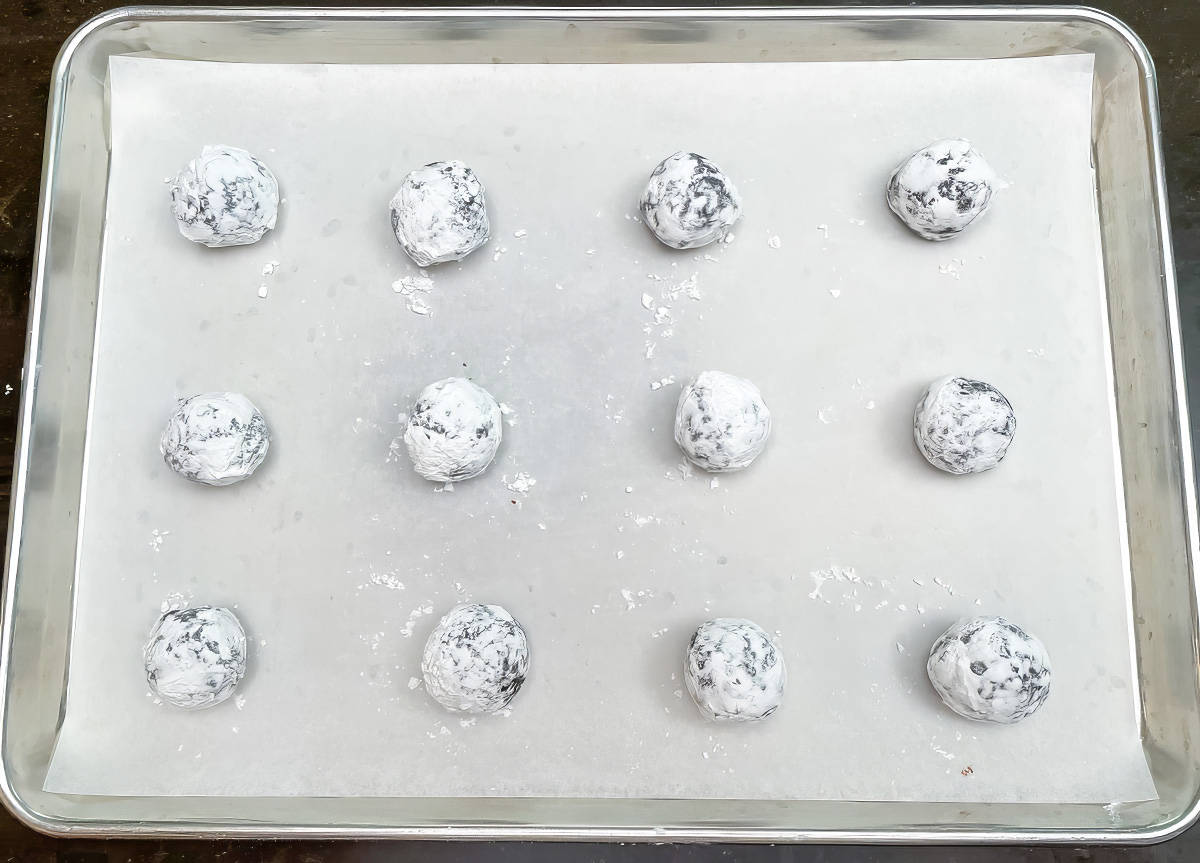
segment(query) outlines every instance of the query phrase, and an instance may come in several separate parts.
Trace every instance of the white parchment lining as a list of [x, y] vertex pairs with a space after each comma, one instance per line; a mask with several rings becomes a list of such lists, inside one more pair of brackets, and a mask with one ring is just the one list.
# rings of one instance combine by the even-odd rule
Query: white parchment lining
[[[112, 155], [97, 362], [68, 698], [47, 789], [110, 795], [550, 795], [1064, 802], [1136, 800], [1155, 796], [1139, 742], [1109, 356], [1090, 154], [1091, 56], [977, 62], [662, 65], [270, 66], [121, 58], [111, 62]], [[955, 618], [1002, 613], [1040, 635], [1054, 660], [1054, 692], [1042, 713], [1017, 728], [971, 724], [941, 707], [923, 675], [929, 644]], [[442, 611], [465, 598], [504, 604], [528, 629], [532, 674], [508, 716], [459, 721], [415, 688], [422, 642]], [[251, 636], [250, 671], [234, 701], [203, 713], [180, 713], [148, 697], [139, 649], [164, 601], [234, 605]], [[682, 692], [681, 656], [692, 627], [710, 616], [747, 616], [777, 634], [789, 668], [789, 692], [777, 717], [750, 728], [706, 725]], [[208, 143], [241, 145], [268, 161], [285, 196], [278, 227], [256, 246], [210, 250], [181, 239], [169, 214], [166, 179]], [[409, 402], [426, 383], [453, 374], [472, 376], [508, 407], [504, 444], [490, 472], [449, 492], [421, 480], [388, 450]], [[386, 205], [407, 169], [448, 157], [467, 160], [487, 186], [494, 240], [464, 263], [429, 270], [432, 283], [392, 283], [418, 274], [391, 236]], [[1010, 185], [969, 233], [942, 245], [916, 239], [886, 210], [882, 189], [892, 167], [915, 148], [944, 136], [969, 136]], [[683, 476], [670, 428], [680, 381], [706, 367], [754, 379], [774, 412], [775, 432], [763, 458], [741, 476]], [[226, 388], [250, 395], [274, 430], [270, 457], [252, 481], [219, 490], [172, 476], [157, 454], [157, 437], [177, 397]], [[961, 479], [930, 469], [911, 443], [911, 410], [924, 384], [945, 373], [970, 375], [998, 385], [1018, 411], [1017, 439], [1000, 470]], [[746, 205], [734, 242], [688, 253], [662, 248], [636, 219], [636, 199], [652, 166], [678, 148], [707, 154], [736, 180]]]

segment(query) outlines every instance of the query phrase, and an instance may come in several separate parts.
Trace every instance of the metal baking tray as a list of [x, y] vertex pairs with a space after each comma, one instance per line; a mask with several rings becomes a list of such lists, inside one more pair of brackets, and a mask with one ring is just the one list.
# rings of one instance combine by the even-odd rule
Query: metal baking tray
[[[416, 10], [174, 9], [144, 7], [113, 10], [88, 22], [64, 44], [53, 73], [4, 589], [2, 778], [4, 803], [30, 827], [56, 835], [271, 836], [796, 842], [1154, 842], [1182, 831], [1200, 814], [1200, 756], [1190, 744], [1200, 733], [1196, 592], [1192, 564], [1197, 546], [1194, 484], [1152, 62], [1143, 45], [1124, 25], [1104, 13], [1082, 8], [726, 9], [426, 9]], [[1128, 526], [1143, 741], [1160, 799], [1122, 806], [893, 802], [492, 798], [351, 798], [94, 797], [48, 793], [42, 789], [66, 693], [81, 494], [104, 219], [108, 152], [106, 82], [109, 58], [125, 54], [231, 62], [494, 62], [752, 62], [768, 48], [773, 59], [795, 61], [1006, 58], [1086, 52], [1096, 55], [1093, 140]]]

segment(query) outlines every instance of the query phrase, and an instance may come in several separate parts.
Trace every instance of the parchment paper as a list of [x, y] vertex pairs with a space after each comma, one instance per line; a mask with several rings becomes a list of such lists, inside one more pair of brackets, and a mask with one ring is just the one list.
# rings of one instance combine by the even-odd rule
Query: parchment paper
[[[1090, 56], [992, 61], [859, 64], [321, 67], [115, 59], [112, 64], [112, 152], [101, 315], [69, 693], [47, 789], [119, 795], [528, 795], [1053, 801], [1128, 801], [1155, 796], [1138, 739], [1121, 503], [1089, 143]], [[1039, 716], [1015, 728], [973, 724], [940, 707], [923, 674], [929, 644], [958, 616], [1002, 613], [1041, 635], [1054, 659], [1054, 694]], [[465, 598], [505, 604], [528, 629], [533, 671], [507, 716], [463, 720], [440, 710], [416, 685], [422, 642], [442, 612]], [[163, 602], [233, 604], [253, 638], [239, 701], [196, 714], [153, 703], [143, 677], [139, 649]], [[682, 690], [681, 658], [692, 627], [710, 616], [748, 616], [778, 634], [791, 676], [784, 708], [767, 723], [742, 728], [704, 724]], [[181, 239], [169, 213], [166, 179], [209, 142], [243, 146], [267, 160], [285, 195], [278, 227], [256, 246], [211, 251]], [[484, 477], [443, 491], [388, 454], [410, 400], [427, 382], [469, 374], [509, 408], [501, 456]], [[420, 275], [391, 237], [386, 204], [408, 169], [447, 157], [467, 160], [487, 185], [495, 239], [464, 263], [429, 270], [432, 286], [394, 281]], [[933, 138], [969, 136], [1009, 183], [984, 221], [948, 244], [919, 241], [885, 209], [883, 184], [895, 163]], [[215, 388], [246, 392], [264, 411], [274, 435], [269, 459], [252, 481], [222, 489], [193, 486], [168, 471], [156, 439], [177, 397]], [[754, 469], [717, 480], [681, 469], [670, 429], [680, 382], [707, 367], [754, 379], [774, 412], [775, 436]], [[1006, 462], [990, 474], [956, 479], [930, 468], [911, 443], [911, 410], [924, 384], [947, 373], [990, 380], [1015, 403], [1019, 432]], [[681, 147], [709, 155], [741, 186], [746, 210], [732, 243], [686, 253], [662, 248], [636, 219], [636, 199], [653, 165]]]

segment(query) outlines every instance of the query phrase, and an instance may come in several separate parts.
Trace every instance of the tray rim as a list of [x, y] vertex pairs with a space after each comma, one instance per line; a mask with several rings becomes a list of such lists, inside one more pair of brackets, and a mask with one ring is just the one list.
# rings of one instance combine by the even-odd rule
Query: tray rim
[[[46, 274], [50, 208], [68, 78], [77, 51], [94, 33], [119, 24], [176, 18], [191, 20], [414, 20], [444, 18], [515, 19], [532, 16], [562, 20], [683, 19], [881, 19], [1034, 20], [1073, 19], [1106, 27], [1127, 47], [1141, 74], [1140, 93], [1145, 101], [1154, 212], [1160, 239], [1161, 285], [1166, 313], [1166, 340], [1178, 439], [1193, 623], [1198, 600], [1195, 567], [1200, 551], [1194, 459], [1187, 402], [1176, 275], [1167, 198], [1157, 81], [1153, 61], [1144, 43], [1130, 27], [1110, 12], [1082, 5], [1022, 6], [998, 4], [979, 6], [842, 6], [606, 7], [558, 6], [301, 7], [128, 5], [101, 12], [78, 27], [63, 44], [52, 67], [35, 242], [6, 547], [0, 629], [0, 718], [7, 714], [16, 589], [14, 575], [20, 553]], [[492, 840], [787, 843], [804, 842], [895, 844], [1153, 844], [1177, 836], [1200, 819], [1200, 788], [1186, 807], [1169, 821], [1145, 828], [1093, 830], [1045, 827], [1020, 829], [786, 829], [743, 826], [631, 827], [462, 824], [439, 826], [319, 825], [268, 823], [100, 820], [76, 821], [40, 813], [21, 796], [10, 775], [7, 752], [0, 753], [0, 802], [22, 825], [54, 837], [194, 838], [429, 839]]]

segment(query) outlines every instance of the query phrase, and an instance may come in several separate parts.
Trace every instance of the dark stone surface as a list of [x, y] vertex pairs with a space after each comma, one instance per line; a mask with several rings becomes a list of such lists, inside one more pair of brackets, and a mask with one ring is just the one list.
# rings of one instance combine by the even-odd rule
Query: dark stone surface
[[[526, 863], [572, 860], [624, 863], [635, 861], [751, 861], [806, 861], [813, 863], [1115, 863], [1190, 863], [1200, 860], [1200, 826], [1173, 841], [1152, 847], [1083, 848], [1061, 847], [890, 848], [807, 846], [687, 846], [479, 843], [99, 841], [49, 839], [25, 829], [5, 813], [0, 813], [0, 850], [6, 859], [68, 863], [169, 863], [196, 859], [320, 863], [367, 860], [392, 861], [518, 861]], [[49, 76], [59, 46], [77, 25], [114, 4], [96, 0], [0, 0], [0, 219], [0, 384], [18, 385], [22, 363]], [[1124, 19], [1145, 40], [1157, 64], [1173, 230], [1195, 436], [1200, 418], [1200, 190], [1200, 5], [1194, 0], [1093, 0], [1093, 4]], [[8, 515], [17, 405], [16, 394], [0, 397], [0, 515]], [[238, 5], [220, 0], [207, 0], [206, 5]], [[354, 5], [324, 0], [323, 6]], [[549, 5], [526, 0], [523, 5]]]

